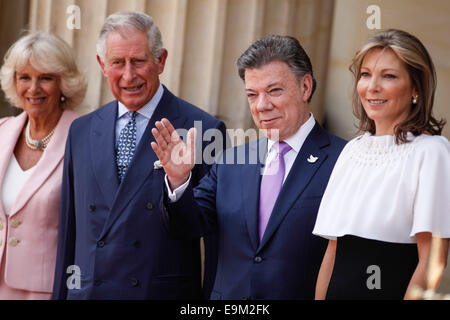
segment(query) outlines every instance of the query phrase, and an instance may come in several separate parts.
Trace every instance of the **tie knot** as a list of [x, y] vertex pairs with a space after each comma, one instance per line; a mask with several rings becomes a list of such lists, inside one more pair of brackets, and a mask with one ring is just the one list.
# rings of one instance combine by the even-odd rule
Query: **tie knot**
[[289, 144], [283, 141], [282, 141], [278, 143], [278, 147], [277, 154], [279, 154], [284, 157], [284, 156], [287, 152], [291, 150], [291, 148]]
[[137, 112], [135, 111], [131, 112], [133, 111], [129, 111], [128, 113], [129, 117], [133, 120], [136, 118]]

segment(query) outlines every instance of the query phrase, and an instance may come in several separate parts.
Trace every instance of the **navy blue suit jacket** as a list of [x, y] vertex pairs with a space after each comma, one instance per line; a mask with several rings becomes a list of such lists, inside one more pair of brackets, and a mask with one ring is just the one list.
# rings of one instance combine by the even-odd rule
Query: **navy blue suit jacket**
[[[283, 185], [260, 244], [258, 232], [259, 191], [261, 179], [262, 161], [255, 161], [255, 154], [261, 154], [260, 159], [264, 159], [267, 152], [267, 138], [232, 149], [227, 149], [221, 159], [222, 163], [216, 163], [195, 189], [190, 185], [181, 198], [176, 203], [169, 203], [165, 200], [166, 214], [166, 222], [171, 231], [176, 234], [195, 237], [211, 232], [216, 232], [219, 238], [217, 271], [211, 299], [313, 299], [318, 272], [327, 245], [327, 241], [312, 234], [320, 202], [336, 160], [345, 144], [344, 140], [329, 134], [316, 124], [304, 143]], [[307, 162], [310, 155], [319, 158], [315, 163]], [[227, 163], [234, 159], [234, 164]]]
[[[188, 129], [194, 126], [194, 121], [202, 121], [202, 129], [217, 128], [225, 133], [224, 124], [198, 108], [176, 97], [164, 87], [164, 93], [143, 135], [123, 182], [119, 185], [115, 160], [115, 126], [117, 115], [117, 101], [112, 102], [89, 114], [74, 121], [69, 132], [65, 153], [57, 255], [53, 299], [201, 299], [201, 274], [200, 243], [198, 239], [185, 240], [175, 239], [170, 236], [162, 222], [159, 203], [161, 199], [165, 173], [162, 169], [154, 170], [154, 162], [158, 160], [150, 145], [154, 138], [151, 132], [155, 122], [164, 117], [170, 120], [174, 127]], [[81, 273], [81, 287], [68, 290], [66, 284], [68, 276], [67, 268], [71, 265], [79, 266]], [[209, 166], [202, 164], [195, 167], [193, 177], [195, 184], [209, 170]]]

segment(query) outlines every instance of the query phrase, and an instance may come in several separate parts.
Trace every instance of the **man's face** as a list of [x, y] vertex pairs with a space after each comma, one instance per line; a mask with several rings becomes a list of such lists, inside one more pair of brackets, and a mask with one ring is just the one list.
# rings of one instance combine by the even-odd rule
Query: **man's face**
[[164, 51], [157, 64], [149, 47], [149, 43], [146, 34], [140, 31], [131, 32], [127, 30], [125, 38], [120, 32], [110, 32], [106, 39], [106, 54], [103, 62], [97, 57], [104, 75], [107, 79], [111, 90], [115, 98], [125, 105], [130, 111], [135, 111], [141, 108], [153, 97], [159, 86], [159, 75], [163, 72], [168, 51]]
[[285, 62], [277, 61], [273, 61], [259, 68], [245, 69], [245, 80], [246, 92], [248, 99], [252, 116], [256, 126], [260, 129], [266, 129], [268, 138], [275, 140], [284, 140], [293, 135], [310, 116], [307, 101], [311, 93], [312, 83], [312, 79], [310, 75], [305, 75], [299, 85], [295, 75]]

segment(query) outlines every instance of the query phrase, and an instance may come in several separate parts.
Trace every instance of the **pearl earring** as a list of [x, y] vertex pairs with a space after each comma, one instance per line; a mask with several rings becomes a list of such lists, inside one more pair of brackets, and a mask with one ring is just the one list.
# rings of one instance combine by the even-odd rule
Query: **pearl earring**
[[60, 100], [61, 102], [65, 102], [65, 100], [66, 100], [64, 96], [61, 96]]
[[417, 104], [418, 100], [417, 101], [418, 96], [417, 96], [413, 98], [412, 102], [413, 104]]

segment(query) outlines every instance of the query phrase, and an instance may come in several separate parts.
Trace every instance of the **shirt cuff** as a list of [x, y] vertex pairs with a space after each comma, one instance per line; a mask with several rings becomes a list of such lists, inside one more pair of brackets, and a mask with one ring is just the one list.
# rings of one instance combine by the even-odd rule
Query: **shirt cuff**
[[172, 191], [169, 185], [167, 175], [166, 173], [165, 178], [165, 182], [168, 193], [168, 197], [171, 203], [178, 201], [184, 193], [188, 186], [191, 178], [191, 172], [190, 172], [188, 180], [183, 184], [179, 187]]

